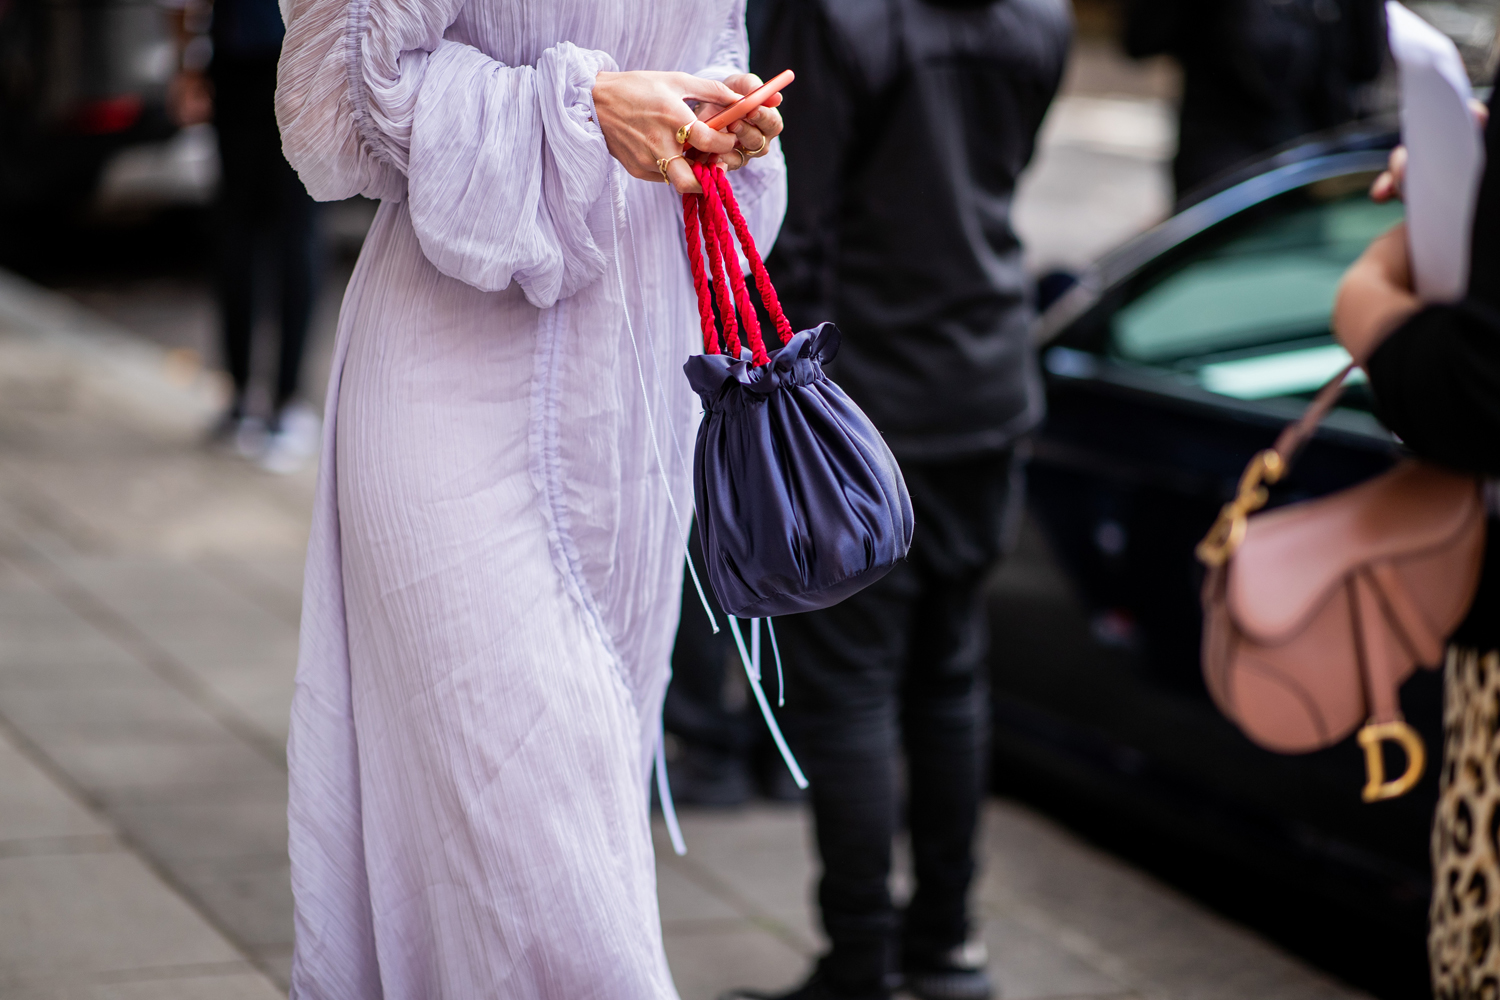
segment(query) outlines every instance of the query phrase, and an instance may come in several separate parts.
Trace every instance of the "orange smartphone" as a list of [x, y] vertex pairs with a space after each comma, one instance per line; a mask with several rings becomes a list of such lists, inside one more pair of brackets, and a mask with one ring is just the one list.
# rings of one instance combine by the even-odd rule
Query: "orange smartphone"
[[749, 94], [711, 118], [704, 121], [711, 129], [718, 131], [747, 116], [769, 102], [771, 98], [795, 79], [794, 72], [788, 68]]

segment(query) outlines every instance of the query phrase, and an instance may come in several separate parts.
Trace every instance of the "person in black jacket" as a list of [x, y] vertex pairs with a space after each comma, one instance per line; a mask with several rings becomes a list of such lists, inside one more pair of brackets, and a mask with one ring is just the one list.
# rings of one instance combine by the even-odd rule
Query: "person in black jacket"
[[1168, 53], [1180, 63], [1183, 73], [1178, 152], [1174, 161], [1174, 183], [1179, 197], [1258, 154], [1301, 136], [1352, 120], [1356, 114], [1354, 98], [1357, 85], [1377, 77], [1386, 51], [1382, 0], [1128, 0], [1124, 45], [1134, 58]]
[[[1341, 286], [1333, 318], [1337, 337], [1367, 371], [1380, 418], [1419, 457], [1461, 471], [1492, 478], [1487, 493], [1491, 510], [1483, 575], [1467, 618], [1452, 637], [1445, 678], [1444, 759], [1432, 845], [1434, 878], [1429, 947], [1435, 997], [1444, 1000], [1500, 995], [1500, 771], [1500, 608], [1500, 494], [1492, 477], [1500, 477], [1500, 124], [1491, 112], [1486, 129], [1487, 159], [1472, 230], [1470, 283], [1466, 297], [1454, 304], [1421, 306], [1413, 293], [1404, 225], [1380, 237], [1350, 269]], [[1396, 188], [1389, 173], [1376, 182], [1376, 196], [1388, 196]]]
[[[844, 338], [828, 374], [867, 412], [898, 458], [912, 498], [916, 530], [908, 560], [877, 583], [834, 607], [775, 622], [788, 679], [784, 720], [808, 777], [822, 867], [818, 901], [831, 948], [792, 998], [885, 998], [899, 979], [918, 997], [979, 1000], [991, 993], [981, 946], [971, 940], [966, 898], [974, 875], [973, 842], [985, 780], [987, 638], [982, 587], [1002, 553], [1021, 497], [1018, 441], [1043, 417], [1043, 397], [1030, 339], [1030, 284], [1009, 215], [1017, 177], [1032, 156], [1036, 133], [1063, 73], [1072, 28], [1066, 0], [768, 0], [751, 53], [759, 74], [795, 69], [782, 145], [788, 164], [789, 208], [767, 267], [795, 329], [832, 319]], [[916, 890], [902, 913], [888, 891], [893, 838], [902, 814], [899, 775], [903, 748]]]

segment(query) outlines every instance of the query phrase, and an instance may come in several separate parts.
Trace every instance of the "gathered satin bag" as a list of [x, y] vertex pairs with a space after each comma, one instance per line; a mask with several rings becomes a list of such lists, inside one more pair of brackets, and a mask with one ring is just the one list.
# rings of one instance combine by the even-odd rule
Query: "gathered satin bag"
[[[689, 359], [683, 370], [705, 406], [694, 455], [694, 491], [705, 564], [713, 591], [727, 614], [758, 619], [832, 606], [883, 576], [908, 553], [914, 525], [910, 498], [893, 454], [864, 413], [822, 370], [838, 351], [839, 333], [831, 323], [793, 335], [722, 171], [693, 165], [705, 194], [683, 196], [689, 258], [699, 299], [705, 354]], [[784, 344], [773, 356], [767, 352], [737, 259], [731, 226], [749, 262], [763, 302]], [[715, 298], [727, 352], [721, 354], [714, 312]], [[738, 340], [743, 327], [748, 350]]]
[[[1203, 588], [1204, 630], [1202, 662], [1208, 689], [1219, 708], [1257, 744], [1281, 753], [1301, 753], [1332, 746], [1358, 728], [1366, 763], [1365, 802], [1398, 797], [1415, 786], [1425, 767], [1425, 745], [1400, 713], [1399, 688], [1418, 666], [1439, 667], [1447, 637], [1463, 620], [1475, 593], [1482, 565], [1486, 516], [1478, 480], [1410, 459], [1374, 479], [1332, 495], [1249, 516], [1267, 502], [1265, 484], [1278, 481], [1337, 398], [1352, 365], [1320, 392], [1302, 418], [1284, 431], [1272, 448], [1255, 456], [1241, 480], [1236, 499], [1228, 503], [1196, 554], [1210, 569]], [[1407, 759], [1404, 774], [1387, 781], [1381, 744], [1388, 740], [1400, 745]]]

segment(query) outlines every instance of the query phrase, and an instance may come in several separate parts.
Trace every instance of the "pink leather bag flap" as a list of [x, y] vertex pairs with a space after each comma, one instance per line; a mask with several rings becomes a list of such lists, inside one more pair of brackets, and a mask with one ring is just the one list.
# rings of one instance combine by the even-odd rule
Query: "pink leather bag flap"
[[[1474, 478], [1407, 462], [1378, 477], [1336, 495], [1267, 512], [1250, 519], [1244, 543], [1228, 567], [1226, 605], [1238, 628], [1259, 643], [1272, 646], [1295, 636], [1330, 596], [1330, 592], [1358, 565], [1415, 555], [1451, 542], [1483, 515], [1482, 501]], [[1346, 516], [1337, 519], [1319, 516], [1324, 505], [1343, 504]]]

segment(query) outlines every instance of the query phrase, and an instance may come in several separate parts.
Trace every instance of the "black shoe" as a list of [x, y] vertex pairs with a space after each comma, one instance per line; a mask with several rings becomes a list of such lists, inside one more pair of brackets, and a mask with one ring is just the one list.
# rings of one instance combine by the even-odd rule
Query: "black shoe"
[[984, 943], [975, 941], [961, 945], [930, 960], [919, 960], [908, 957], [904, 965], [904, 988], [920, 1000], [989, 1000], [995, 993], [986, 969], [987, 955]]
[[809, 979], [799, 986], [785, 992], [775, 993], [746, 989], [734, 989], [721, 994], [718, 1000], [891, 1000], [891, 993], [887, 990], [876, 990], [871, 992], [847, 993], [836, 991], [815, 972]]

